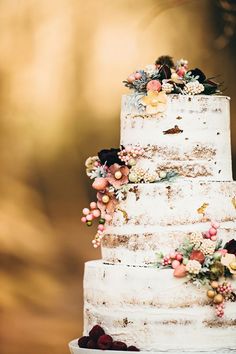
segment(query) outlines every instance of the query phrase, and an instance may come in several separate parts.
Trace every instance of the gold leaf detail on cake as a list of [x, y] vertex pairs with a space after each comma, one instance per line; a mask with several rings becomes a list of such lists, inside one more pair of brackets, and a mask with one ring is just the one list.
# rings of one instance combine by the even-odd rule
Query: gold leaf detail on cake
[[128, 215], [126, 211], [120, 208], [117, 208], [117, 210], [119, 210], [121, 212], [126, 223], [128, 223], [129, 217], [128, 219]]
[[203, 215], [204, 216], [206, 212], [206, 210], [209, 205], [208, 203], [203, 203], [200, 208], [197, 209], [197, 211], [198, 213]]
[[179, 125], [175, 125], [174, 128], [171, 128], [165, 131], [163, 131], [164, 135], [171, 134], [176, 134], [183, 133], [183, 129], [182, 131], [178, 126]]
[[235, 209], [236, 209], [236, 197], [234, 196], [231, 201]]

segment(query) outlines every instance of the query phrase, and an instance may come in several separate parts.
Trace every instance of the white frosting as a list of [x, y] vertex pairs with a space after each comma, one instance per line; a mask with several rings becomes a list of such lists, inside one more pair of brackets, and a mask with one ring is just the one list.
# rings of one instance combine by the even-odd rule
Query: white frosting
[[129, 345], [133, 344], [144, 350], [163, 351], [174, 350], [211, 350], [222, 348], [236, 349], [235, 325], [236, 321], [236, 308], [234, 304], [226, 303], [225, 319], [217, 319], [214, 314], [214, 308], [208, 305], [204, 287], [199, 289], [190, 284], [185, 284], [185, 279], [174, 279], [172, 270], [160, 270], [153, 268], [104, 265], [101, 261], [87, 262], [85, 267], [84, 288], [85, 314], [84, 334], [88, 333], [92, 325], [100, 323], [107, 333], [111, 334], [114, 339], [124, 341]]
[[[236, 194], [236, 182], [224, 182], [194, 181], [180, 179], [172, 183], [145, 184], [131, 185], [131, 190], [128, 192], [125, 200], [120, 202], [110, 225], [106, 225], [106, 233], [102, 245], [102, 257], [105, 261], [113, 263], [123, 263], [133, 265], [140, 265], [149, 264], [156, 261], [156, 252], [161, 251], [168, 254], [178, 247], [185, 237], [191, 232], [206, 231], [210, 228], [210, 221], [218, 221], [221, 225], [218, 235], [225, 243], [235, 237], [236, 221], [236, 211], [233, 201]], [[208, 204], [204, 216], [197, 211], [204, 203]], [[124, 210], [126, 214], [124, 219]]]
[[[215, 182], [182, 180], [180, 179], [172, 183], [168, 182], [130, 185], [131, 190], [127, 194], [126, 199], [120, 202], [118, 208], [115, 212], [112, 219], [111, 226], [107, 226], [107, 230], [111, 233], [116, 232], [118, 227], [122, 226], [123, 232], [127, 231], [128, 226], [132, 226], [133, 234], [137, 225], [142, 225], [148, 232], [148, 227], [152, 225], [163, 226], [168, 226], [201, 223], [204, 217], [196, 211], [205, 203], [209, 204], [205, 212], [205, 220], [216, 220], [219, 222], [232, 221], [236, 221], [236, 210], [231, 200], [236, 196], [236, 182]], [[123, 214], [120, 210], [126, 211], [128, 220], [126, 221]]]
[[[121, 121], [121, 144], [125, 146], [130, 145], [137, 145], [154, 147], [157, 151], [151, 154], [148, 160], [146, 155], [138, 160], [138, 166], [151, 170], [178, 170], [180, 174], [189, 177], [196, 177], [208, 179], [223, 180], [232, 180], [232, 175], [230, 141], [230, 125], [229, 98], [224, 96], [212, 96], [198, 95], [194, 96], [180, 95], [168, 95], [167, 108], [163, 117], [159, 117], [155, 115], [148, 115], [141, 111], [140, 106], [137, 105], [137, 100], [135, 95], [124, 95], [122, 98]], [[163, 132], [174, 127], [176, 124], [184, 132], [179, 134], [169, 134], [165, 135]]]
[[[203, 232], [208, 230], [210, 226], [210, 223], [199, 223], [192, 225], [193, 224], [174, 226], [168, 226], [164, 227], [156, 226], [149, 226], [147, 231], [141, 226], [137, 226], [134, 233], [133, 227], [129, 227], [131, 233], [125, 234], [125, 231], [121, 228], [117, 228], [117, 234], [112, 233], [105, 236], [102, 243], [102, 259], [106, 262], [114, 264], [114, 263], [118, 263], [130, 265], [136, 265], [140, 266], [145, 265], [149, 265], [156, 262], [158, 252], [162, 252], [164, 254], [168, 254], [177, 249], [184, 240], [188, 236], [190, 232]], [[236, 225], [232, 222], [222, 223], [217, 235], [223, 240], [223, 245], [228, 241], [235, 238], [236, 230]]]
[[[138, 160], [138, 165], [148, 170], [177, 170], [182, 177], [171, 183], [167, 182], [151, 184], [131, 184], [125, 200], [120, 202], [111, 222], [107, 225], [102, 247], [103, 261], [117, 264], [105, 264], [101, 261], [86, 262], [84, 281], [84, 334], [87, 334], [93, 325], [99, 324], [116, 340], [120, 340], [146, 351], [197, 353], [229, 353], [236, 350], [235, 328], [236, 324], [236, 308], [234, 303], [227, 303], [224, 318], [220, 319], [215, 316], [214, 308], [210, 306], [204, 286], [199, 289], [187, 283], [185, 278], [178, 279], [173, 277], [173, 270], [161, 270], [149, 265], [155, 261], [157, 251], [168, 253], [174, 250], [190, 232], [208, 230], [210, 220], [217, 220], [221, 225], [219, 236], [226, 242], [234, 237], [236, 226], [236, 211], [235, 207], [236, 183], [232, 182], [229, 119], [229, 101], [227, 97], [207, 96], [188, 96], [168, 95], [167, 111], [162, 118], [143, 114], [135, 103], [135, 95], [122, 97], [121, 128], [121, 144], [125, 146], [130, 145], [140, 145], [145, 148], [145, 155]], [[184, 131], [179, 134], [163, 134], [163, 132], [176, 126]], [[203, 215], [197, 211], [205, 202], [207, 206]]]

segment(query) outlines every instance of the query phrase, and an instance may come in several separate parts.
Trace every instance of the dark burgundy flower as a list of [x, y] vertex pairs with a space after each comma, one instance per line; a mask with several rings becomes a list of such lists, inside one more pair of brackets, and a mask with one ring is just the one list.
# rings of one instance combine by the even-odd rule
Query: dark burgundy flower
[[224, 249], [225, 249], [229, 252], [228, 253], [236, 255], [236, 240], [234, 239], [231, 240], [225, 244]]
[[161, 81], [165, 79], [170, 79], [171, 77], [171, 71], [169, 66], [164, 64], [164, 65], [161, 66], [158, 72], [160, 82]]
[[120, 165], [124, 165], [125, 163], [119, 159], [118, 154], [121, 150], [119, 149], [112, 148], [110, 149], [105, 149], [101, 150], [98, 154], [98, 156], [102, 164], [105, 164], [105, 162], [107, 166], [110, 166], [116, 163]]
[[161, 56], [157, 59], [155, 63], [157, 67], [159, 67], [163, 65], [167, 65], [169, 68], [173, 68], [174, 66], [173, 58], [171, 56], [165, 55], [167, 56]]
[[192, 74], [190, 75], [195, 77], [198, 76], [197, 80], [201, 83], [202, 83], [206, 80], [206, 76], [205, 75], [200, 69], [197, 68], [190, 70], [186, 73]]
[[88, 342], [92, 339], [88, 336], [84, 336], [80, 338], [79, 337], [78, 344], [80, 348], [87, 348], [87, 346]]

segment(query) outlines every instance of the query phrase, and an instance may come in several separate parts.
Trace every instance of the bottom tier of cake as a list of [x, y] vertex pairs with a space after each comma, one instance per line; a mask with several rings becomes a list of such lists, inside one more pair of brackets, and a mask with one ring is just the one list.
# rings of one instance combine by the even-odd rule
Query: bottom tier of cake
[[236, 338], [235, 334], [236, 324], [236, 303], [227, 302], [224, 317], [220, 319], [216, 317], [214, 308], [209, 305], [205, 287], [198, 288], [190, 284], [186, 284], [186, 278], [177, 279], [173, 277], [173, 271], [169, 269], [161, 270], [150, 267], [133, 267], [122, 265], [113, 265], [105, 264], [101, 261], [90, 261], [85, 264], [84, 289], [84, 336], [88, 333], [93, 325], [100, 324], [114, 339], [134, 344], [142, 350], [149, 351], [167, 351], [198, 352], [232, 351], [236, 350]]

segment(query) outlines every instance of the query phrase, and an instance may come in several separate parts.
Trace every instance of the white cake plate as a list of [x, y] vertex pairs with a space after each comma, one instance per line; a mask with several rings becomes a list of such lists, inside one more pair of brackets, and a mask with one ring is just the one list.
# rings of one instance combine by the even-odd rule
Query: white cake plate
[[128, 351], [113, 351], [109, 350], [91, 349], [80, 348], [78, 345], [78, 339], [74, 339], [76, 340], [72, 340], [69, 344], [70, 352], [72, 354], [125, 354], [123, 353], [134, 354], [136, 353], [143, 354], [185, 354], [183, 353], [190, 354], [231, 354], [236, 353], [235, 349], [223, 349], [207, 351], [194, 351], [187, 349], [186, 350], [186, 351], [181, 350], [181, 351], [170, 350], [164, 351], [142, 351], [138, 352]]

